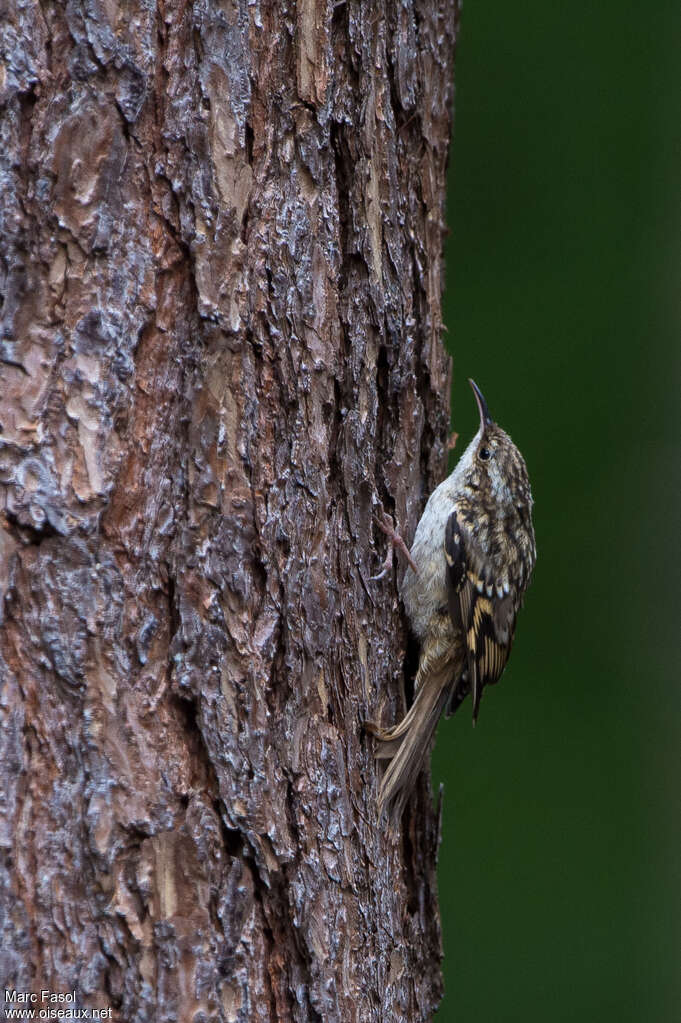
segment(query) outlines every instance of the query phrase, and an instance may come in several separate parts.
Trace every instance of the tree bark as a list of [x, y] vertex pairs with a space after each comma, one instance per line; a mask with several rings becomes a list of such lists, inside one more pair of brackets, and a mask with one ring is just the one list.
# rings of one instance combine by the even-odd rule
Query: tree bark
[[118, 1020], [427, 1021], [441, 997], [440, 943], [435, 874], [438, 826], [425, 775], [396, 834], [375, 816], [378, 774], [364, 720], [395, 721], [402, 708], [411, 650], [393, 573], [372, 583], [387, 548], [371, 517], [380, 499], [410, 537], [429, 491], [445, 472], [450, 369], [440, 341], [441, 248], [456, 25], [455, 0], [150, 2], [13, 0], [3, 15], [0, 201], [2, 243], [0, 625], [2, 742], [2, 985], [13, 991], [76, 992], [77, 1006], [111, 1009]]

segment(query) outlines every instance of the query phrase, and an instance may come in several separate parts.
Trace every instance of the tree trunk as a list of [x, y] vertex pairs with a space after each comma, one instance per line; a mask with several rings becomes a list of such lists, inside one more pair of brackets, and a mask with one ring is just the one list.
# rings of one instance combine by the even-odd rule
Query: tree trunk
[[1, 202], [2, 227], [0, 670], [2, 674], [2, 986], [12, 992], [75, 992], [76, 1006], [111, 1009], [123, 1021], [429, 1020], [441, 996], [440, 943], [435, 876], [438, 827], [425, 774], [396, 835], [376, 818], [377, 770], [364, 720], [396, 721], [409, 675], [409, 641], [393, 574], [372, 583], [387, 548], [371, 517], [379, 499], [411, 537], [426, 496], [445, 470], [450, 365], [440, 342], [441, 247], [452, 90], [455, 0], [349, 0], [146, 2], [15, 0], [3, 14]]

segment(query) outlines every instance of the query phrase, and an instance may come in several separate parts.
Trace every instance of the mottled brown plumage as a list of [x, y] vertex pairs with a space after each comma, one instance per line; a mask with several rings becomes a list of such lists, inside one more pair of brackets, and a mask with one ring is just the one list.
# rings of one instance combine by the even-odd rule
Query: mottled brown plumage
[[414, 702], [402, 721], [390, 729], [368, 726], [379, 741], [377, 758], [390, 760], [380, 787], [379, 814], [387, 807], [398, 818], [427, 756], [440, 713], [452, 713], [470, 691], [476, 720], [483, 687], [499, 680], [510, 655], [517, 614], [534, 568], [536, 552], [531, 514], [532, 497], [524, 459], [507, 434], [492, 420], [479, 388], [471, 381], [480, 413], [480, 428], [449, 477], [432, 494], [417, 527], [401, 592], [410, 623], [421, 644]]

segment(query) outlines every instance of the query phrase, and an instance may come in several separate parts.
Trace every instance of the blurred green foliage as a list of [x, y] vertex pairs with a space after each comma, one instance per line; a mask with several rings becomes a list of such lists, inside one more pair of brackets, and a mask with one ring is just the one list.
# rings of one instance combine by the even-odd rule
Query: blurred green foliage
[[454, 361], [453, 423], [463, 448], [477, 427], [475, 405], [465, 379], [474, 376], [495, 415], [526, 456], [534, 488], [538, 560], [508, 669], [499, 685], [484, 692], [478, 728], [471, 729], [469, 702], [439, 729], [432, 779], [446, 786], [439, 877], [444, 936], [446, 994], [436, 1022], [671, 1023], [681, 1018], [680, 609], [681, 243], [681, 8], [675, 2], [529, 3], [465, 0], [457, 58], [455, 128], [451, 164], [445, 314]]

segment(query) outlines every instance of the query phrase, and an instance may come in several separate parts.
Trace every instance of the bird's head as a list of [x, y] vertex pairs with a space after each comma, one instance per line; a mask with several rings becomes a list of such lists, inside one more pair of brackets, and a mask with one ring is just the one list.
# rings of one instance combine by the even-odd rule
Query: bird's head
[[479, 429], [461, 458], [460, 471], [463, 477], [463, 485], [472, 500], [479, 499], [489, 510], [493, 507], [503, 513], [531, 511], [532, 499], [526, 465], [518, 449], [506, 432], [492, 419], [485, 398], [472, 378], [469, 382], [474, 393], [480, 417]]

